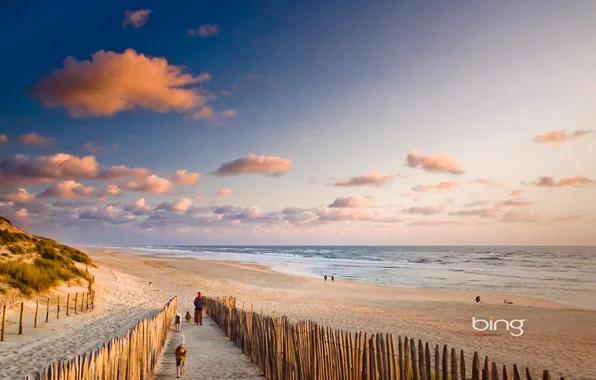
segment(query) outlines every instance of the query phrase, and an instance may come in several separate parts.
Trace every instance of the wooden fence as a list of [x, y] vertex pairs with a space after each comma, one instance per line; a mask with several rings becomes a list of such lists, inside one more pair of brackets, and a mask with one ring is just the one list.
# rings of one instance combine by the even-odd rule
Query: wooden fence
[[475, 351], [471, 362], [461, 349], [458, 353], [455, 348], [432, 346], [420, 340], [387, 334], [355, 333], [323, 327], [311, 321], [291, 323], [287, 317], [271, 317], [260, 314], [235, 307], [235, 296], [215, 299], [206, 298], [206, 312], [222, 330], [264, 373], [266, 378], [273, 380], [293, 379], [324, 380], [372, 379], [391, 380], [521, 380], [524, 374], [527, 380], [540, 379], [551, 380], [548, 370], [544, 370], [540, 377], [535, 377], [527, 368], [521, 373], [516, 365], [509, 369], [505, 366], [499, 366], [485, 357], [482, 364], [479, 354]]
[[[66, 300], [58, 296], [52, 301], [49, 296], [46, 302], [42, 302], [41, 306], [39, 300], [36, 301], [35, 312], [33, 318], [33, 328], [37, 328], [40, 321], [44, 321], [49, 324], [50, 318], [59, 319], [62, 312], [66, 317], [74, 314], [85, 313], [95, 308], [95, 293], [92, 289], [90, 292], [75, 293], [75, 295], [67, 294]], [[8, 329], [6, 325], [7, 307], [5, 303], [2, 307], [2, 320], [0, 326], [0, 342], [5, 341], [5, 334]], [[23, 324], [25, 317], [25, 303], [21, 300], [18, 327], [18, 335], [22, 335], [24, 329]]]
[[33, 377], [28, 376], [25, 380], [102, 380], [106, 379], [113, 380], [147, 380], [151, 379], [163, 347], [170, 331], [170, 327], [177, 308], [177, 297], [173, 297], [162, 309], [152, 317], [140, 321], [121, 338], [115, 338], [90, 353], [77, 356], [70, 360], [58, 361], [44, 368]]

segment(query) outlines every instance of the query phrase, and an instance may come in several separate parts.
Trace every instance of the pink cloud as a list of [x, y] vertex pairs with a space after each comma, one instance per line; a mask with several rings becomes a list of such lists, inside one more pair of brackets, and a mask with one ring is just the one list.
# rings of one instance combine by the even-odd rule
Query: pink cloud
[[565, 186], [574, 187], [579, 187], [588, 186], [594, 184], [594, 180], [591, 179], [584, 176], [580, 176], [568, 178], [562, 178], [557, 181], [555, 178], [548, 176], [541, 176], [535, 181], [529, 184], [539, 187], [561, 187]]
[[488, 204], [490, 202], [484, 201], [474, 201], [466, 204], [464, 204], [464, 207], [473, 207], [484, 206]]
[[332, 203], [327, 206], [333, 208], [356, 208], [365, 207], [369, 206], [371, 202], [369, 198], [358, 195], [354, 195], [356, 196], [342, 197], [336, 198]]
[[33, 199], [35, 195], [28, 193], [26, 189], [21, 188], [10, 190], [0, 193], [0, 201], [13, 202], [27, 202]]
[[415, 207], [405, 208], [401, 211], [404, 213], [415, 214], [427, 215], [431, 215], [443, 213], [443, 208], [438, 206], [432, 206], [430, 207]]
[[225, 197], [230, 195], [233, 193], [232, 189], [228, 188], [224, 188], [219, 190], [214, 194], [214, 197]]
[[276, 156], [266, 156], [264, 155], [258, 156], [251, 154], [229, 162], [225, 163], [215, 172], [213, 174], [225, 176], [230, 175], [234, 175], [254, 173], [260, 174], [279, 175], [283, 174], [291, 169], [293, 163], [290, 159], [286, 159]]
[[200, 178], [200, 173], [194, 172], [188, 172], [185, 170], [177, 170], [174, 177], [172, 181], [175, 184], [194, 184], [198, 182]]
[[556, 143], [560, 144], [571, 141], [579, 139], [593, 132], [592, 131], [582, 130], [576, 130], [572, 132], [568, 133], [564, 130], [557, 131], [553, 131], [543, 134], [539, 134], [535, 136], [534, 141], [537, 143]]
[[458, 221], [441, 220], [431, 219], [425, 219], [423, 220], [413, 221], [407, 224], [407, 226], [424, 227], [432, 227], [453, 226], [458, 226], [462, 225], [462, 223]]
[[523, 194], [523, 190], [517, 189], [516, 190], [512, 190], [510, 193], [511, 196], [519, 196]]
[[500, 221], [506, 223], [538, 223], [542, 220], [539, 215], [535, 213], [527, 213], [519, 211], [513, 210], [508, 212], [501, 216]]
[[437, 155], [433, 156], [431, 155], [425, 156], [421, 155], [419, 151], [415, 149], [413, 149], [406, 159], [406, 165], [412, 168], [420, 167], [424, 170], [428, 172], [450, 173], [456, 175], [462, 174], [465, 172], [461, 164], [456, 160], [450, 156], [446, 155]]
[[188, 30], [188, 34], [191, 36], [196, 36], [204, 38], [208, 38], [217, 35], [219, 32], [219, 26], [215, 24], [203, 24], [196, 28], [197, 29], [192, 29]]
[[471, 209], [455, 211], [448, 214], [451, 216], [470, 217], [489, 218], [495, 218], [499, 216], [499, 211], [495, 209], [485, 208], [478, 208], [474, 209]]
[[494, 203], [495, 207], [523, 207], [532, 206], [534, 203], [531, 201], [519, 198], [514, 198], [516, 199], [511, 199], [503, 201], [498, 202]]
[[34, 132], [21, 135], [18, 140], [22, 145], [41, 146], [45, 147], [54, 145], [54, 140], [51, 138], [46, 138], [41, 136]]
[[125, 205], [124, 208], [125, 211], [132, 212], [133, 214], [140, 215], [147, 214], [151, 209], [151, 207], [144, 198], [140, 198], [129, 205]]
[[499, 183], [493, 180], [485, 178], [478, 178], [471, 181], [472, 184], [478, 184], [488, 186], [498, 186], [499, 184]]
[[372, 186], [379, 187], [391, 184], [397, 176], [395, 175], [382, 175], [379, 171], [373, 170], [366, 174], [359, 176], [349, 178], [345, 179], [340, 179], [335, 182], [333, 186], [340, 187]]
[[419, 185], [412, 188], [412, 191], [417, 192], [439, 191], [444, 190], [448, 190], [456, 188], [460, 186], [460, 182], [456, 180], [454, 181], [443, 181], [433, 185]]
[[117, 195], [121, 193], [121, 190], [119, 186], [114, 184], [112, 184], [107, 186], [100, 192], [100, 196], [115, 195]]
[[10, 183], [30, 183], [49, 182], [55, 179], [85, 179], [106, 180], [130, 177], [138, 178], [145, 177], [151, 173], [146, 168], [131, 168], [121, 165], [106, 167], [99, 164], [94, 156], [79, 157], [63, 153], [58, 153], [52, 156], [40, 156], [33, 158], [26, 155], [16, 155], [7, 159], [0, 161], [0, 178], [3, 182]]
[[[398, 218], [382, 216], [377, 213], [364, 212], [358, 209], [350, 208], [321, 208], [314, 211], [319, 221], [326, 222], [342, 222], [346, 221], [359, 222], [394, 223], [403, 222], [403, 220]], [[308, 215], [312, 213], [308, 212], [302, 214], [306, 218], [300, 218], [300, 214], [292, 214], [292, 220], [298, 220], [302, 222], [309, 220], [313, 221]], [[285, 217], [284, 220], [288, 220]]]
[[7, 144], [9, 141], [6, 135], [2, 134], [1, 136], [0, 134], [0, 145]]
[[15, 217], [16, 216], [20, 218], [23, 218], [28, 216], [29, 214], [27, 209], [25, 208], [21, 208], [15, 213]]
[[193, 118], [196, 119], [214, 119], [215, 117], [215, 112], [213, 108], [208, 106], [203, 106], [197, 111], [193, 114]]
[[166, 179], [157, 176], [153, 174], [140, 180], [132, 181], [119, 186], [122, 189], [143, 192], [159, 194], [167, 193], [169, 191], [174, 187], [173, 183]]
[[234, 109], [224, 109], [220, 114], [221, 117], [224, 118], [233, 118], [237, 116], [237, 111]]
[[49, 76], [42, 79], [34, 86], [32, 95], [42, 99], [46, 107], [65, 107], [72, 117], [87, 117], [112, 116], [118, 112], [140, 108], [165, 113], [171, 111], [188, 111], [205, 105], [209, 97], [196, 88], [188, 88], [188, 86], [208, 81], [211, 77], [206, 73], [196, 76], [185, 73], [182, 67], [169, 64], [165, 58], [149, 57], [138, 53], [132, 49], [128, 49], [122, 53], [101, 50], [92, 55], [92, 61], [79, 61], [72, 57], [65, 58], [63, 67], [52, 72]]
[[79, 197], [90, 196], [94, 195], [94, 187], [87, 187], [73, 180], [64, 180], [55, 182], [48, 186], [44, 192], [39, 195], [40, 198], [50, 198], [69, 199]]
[[126, 27], [130, 25], [134, 28], [140, 28], [145, 25], [148, 21], [150, 14], [153, 13], [151, 10], [145, 9], [134, 11], [126, 10], [125, 12], [124, 19], [122, 23], [122, 27], [126, 30]]

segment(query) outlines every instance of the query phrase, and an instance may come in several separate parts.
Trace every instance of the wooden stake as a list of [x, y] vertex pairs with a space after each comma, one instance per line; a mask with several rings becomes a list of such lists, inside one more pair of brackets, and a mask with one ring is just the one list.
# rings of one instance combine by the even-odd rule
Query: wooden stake
[[38, 313], [39, 307], [39, 300], [37, 300], [36, 303], [36, 307], [34, 321], [34, 328], [37, 328]]
[[3, 305], [3, 311], [1, 327], [0, 334], [0, 341], [4, 341], [5, 335], [5, 331], [6, 313], [6, 305], [7, 304]]
[[70, 294], [67, 294], [67, 298], [66, 311], [66, 316], [69, 316], [69, 312], [70, 300]]
[[48, 323], [49, 321], [49, 315], [50, 303], [50, 299], [48, 296], [47, 300], [46, 313], [46, 317], [45, 322]]
[[20, 314], [19, 321], [19, 330], [18, 335], [22, 335], [23, 327], [23, 318], [24, 306], [24, 302], [21, 302]]
[[75, 314], [79, 314], [77, 312], [78, 296], [78, 292], [75, 294], [74, 309]]
[[61, 318], [60, 317], [60, 295], [58, 295], [57, 304], [57, 319]]

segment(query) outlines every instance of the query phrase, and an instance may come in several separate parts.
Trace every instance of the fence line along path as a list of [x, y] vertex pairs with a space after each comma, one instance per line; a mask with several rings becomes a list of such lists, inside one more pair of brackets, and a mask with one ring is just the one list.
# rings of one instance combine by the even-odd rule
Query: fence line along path
[[188, 352], [186, 366], [186, 372], [180, 379], [187, 380], [201, 379], [202, 380], [214, 379], [263, 380], [263, 375], [256, 365], [251, 362], [220, 330], [216, 324], [208, 317], [204, 316], [202, 326], [198, 326], [193, 323], [182, 322], [182, 332], [176, 332], [172, 326], [169, 342], [162, 355], [161, 362], [156, 372], [154, 380], [176, 379], [176, 369], [175, 350], [181, 341], [180, 333], [184, 334]]

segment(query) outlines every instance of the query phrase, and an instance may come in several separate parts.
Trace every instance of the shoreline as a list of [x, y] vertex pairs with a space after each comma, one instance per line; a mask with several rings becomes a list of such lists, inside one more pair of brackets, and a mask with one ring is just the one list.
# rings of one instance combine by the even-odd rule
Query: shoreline
[[[446, 288], [437, 288], [397, 285], [385, 284], [352, 280], [340, 279], [336, 278], [337, 282], [347, 285], [352, 284], [356, 287], [363, 287], [377, 288], [384, 291], [397, 290], [401, 296], [400, 300], [420, 301], [461, 302], [475, 304], [475, 296], [481, 296], [481, 303], [494, 304], [504, 304], [502, 300], [512, 301], [513, 305], [557, 309], [596, 311], [596, 307], [577, 305], [537, 296], [530, 296], [513, 293], [488, 292], [480, 290], [465, 290]], [[148, 254], [144, 252], [135, 250], [123, 251], [93, 247], [79, 247], [87, 253], [99, 252], [138, 256], [146, 258], [153, 258], [163, 260], [171, 260], [208, 263], [212, 265], [223, 264], [235, 267], [281, 275], [307, 281], [323, 281], [323, 279], [315, 276], [306, 276], [283, 272], [261, 263], [255, 263], [232, 260], [213, 260], [196, 257], [181, 257], [158, 253], [154, 254]], [[449, 299], [438, 299], [442, 296]]]

